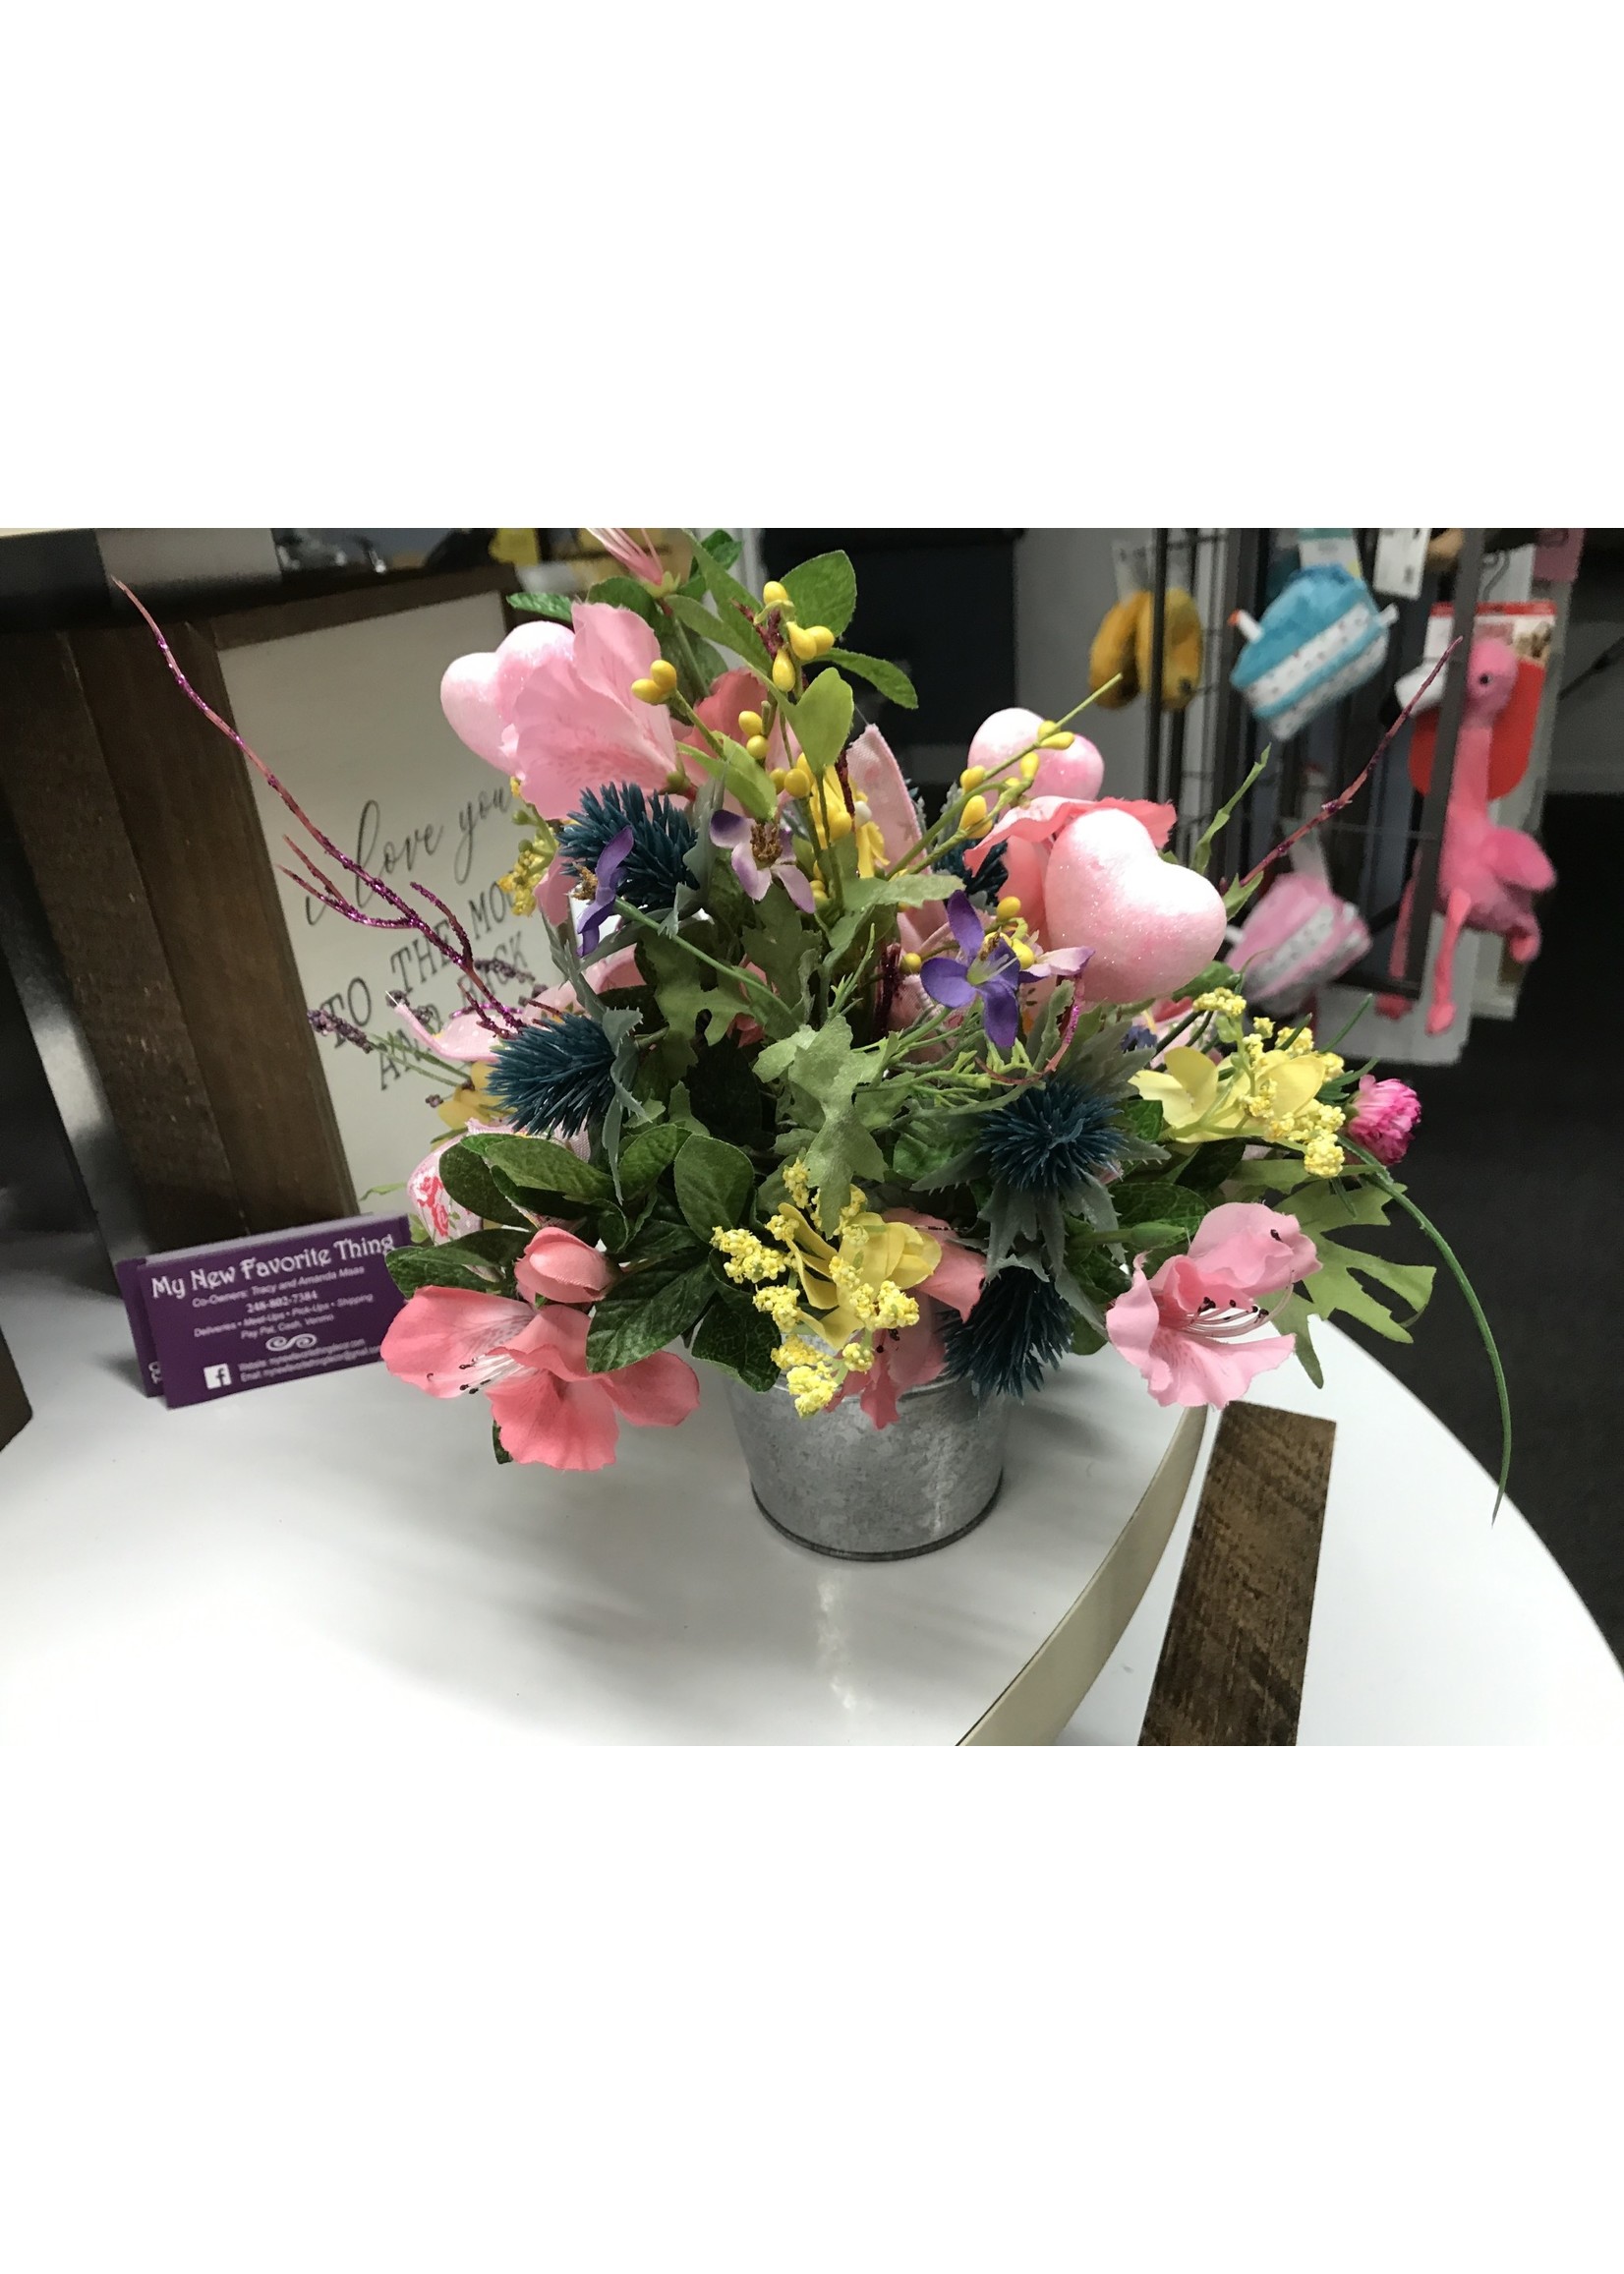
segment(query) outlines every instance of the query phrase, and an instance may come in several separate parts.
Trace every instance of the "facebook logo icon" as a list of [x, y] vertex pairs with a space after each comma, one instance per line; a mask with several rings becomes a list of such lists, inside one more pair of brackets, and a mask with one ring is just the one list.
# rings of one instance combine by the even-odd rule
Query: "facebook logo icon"
[[205, 1387], [213, 1389], [230, 1387], [231, 1379], [231, 1370], [229, 1365], [223, 1363], [205, 1367], [203, 1370], [203, 1376]]

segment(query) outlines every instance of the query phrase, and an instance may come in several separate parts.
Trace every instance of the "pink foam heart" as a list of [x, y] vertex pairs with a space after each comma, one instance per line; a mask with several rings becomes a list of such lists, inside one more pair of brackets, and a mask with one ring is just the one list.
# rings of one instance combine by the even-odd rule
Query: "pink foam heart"
[[1087, 946], [1095, 952], [1082, 976], [1081, 991], [1090, 1002], [1130, 1003], [1168, 994], [1198, 974], [1219, 951], [1227, 924], [1222, 899], [1208, 880], [1161, 858], [1143, 824], [1120, 809], [1102, 808], [1070, 823], [1053, 843], [1045, 882], [1045, 944], [1051, 948]]
[[533, 672], [551, 657], [568, 657], [573, 651], [574, 635], [568, 626], [543, 619], [521, 624], [508, 634], [494, 652], [478, 652], [455, 660], [443, 674], [440, 689], [441, 708], [454, 732], [476, 754], [506, 771], [511, 771], [512, 744], [509, 738], [515, 701]]
[[1034, 796], [1050, 795], [1090, 799], [1098, 798], [1104, 775], [1104, 757], [1091, 742], [1078, 735], [1068, 749], [1043, 752], [1032, 787]]
[[966, 764], [983, 766], [991, 770], [1031, 747], [1037, 738], [1043, 723], [1035, 712], [1022, 708], [1013, 707], [994, 713], [982, 723], [970, 744]]
[[495, 685], [497, 659], [493, 652], [480, 652], [458, 658], [445, 670], [439, 689], [442, 712], [455, 734], [475, 753], [493, 764], [501, 764], [501, 740], [504, 725]]

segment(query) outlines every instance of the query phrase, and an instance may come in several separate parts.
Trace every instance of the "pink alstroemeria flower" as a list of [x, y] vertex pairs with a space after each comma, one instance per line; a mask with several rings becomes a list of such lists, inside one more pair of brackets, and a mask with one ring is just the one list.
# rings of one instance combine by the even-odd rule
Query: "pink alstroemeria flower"
[[467, 1010], [455, 1014], [437, 1033], [430, 1031], [403, 995], [389, 997], [390, 1007], [414, 1038], [424, 1047], [447, 1062], [471, 1064], [494, 1058], [500, 1038], [484, 1020], [478, 1012]]
[[1113, 1346], [1143, 1374], [1152, 1396], [1164, 1407], [1209, 1405], [1221, 1409], [1246, 1391], [1257, 1375], [1283, 1365], [1295, 1349], [1295, 1335], [1275, 1333], [1259, 1341], [1242, 1341], [1265, 1321], [1257, 1298], [1282, 1292], [1319, 1267], [1316, 1251], [1292, 1217], [1257, 1203], [1222, 1203], [1203, 1218], [1186, 1254], [1170, 1259], [1148, 1280], [1137, 1261], [1130, 1290], [1110, 1304], [1105, 1326]]
[[885, 1220], [910, 1224], [938, 1242], [942, 1257], [935, 1271], [911, 1291], [920, 1301], [920, 1319], [911, 1327], [882, 1332], [874, 1338], [874, 1362], [866, 1373], [850, 1372], [834, 1402], [855, 1395], [876, 1429], [885, 1429], [897, 1421], [900, 1392], [938, 1378], [947, 1360], [936, 1308], [941, 1305], [967, 1318], [980, 1297], [985, 1279], [985, 1257], [960, 1244], [942, 1220], [916, 1211], [895, 1208], [884, 1211]]
[[561, 1226], [544, 1226], [531, 1241], [514, 1267], [516, 1283], [521, 1293], [537, 1300], [568, 1305], [589, 1305], [606, 1293], [616, 1277], [615, 1268], [607, 1255]]
[[617, 528], [589, 528], [585, 533], [605, 550], [627, 573], [659, 590], [664, 581], [665, 569], [647, 530], [641, 531], [642, 545], [638, 544], [629, 531]]
[[579, 805], [583, 791], [609, 782], [635, 782], [649, 791], [664, 791], [678, 763], [671, 717], [663, 704], [645, 704], [630, 692], [635, 679], [646, 678], [661, 650], [655, 632], [639, 615], [609, 604], [582, 602], [573, 609], [573, 629], [550, 622], [521, 626], [493, 653], [463, 657], [450, 666], [441, 683], [441, 704], [449, 724], [469, 748], [520, 782], [521, 795], [550, 821], [562, 821]]
[[691, 1368], [672, 1353], [660, 1353], [610, 1372], [593, 1373], [586, 1365], [587, 1314], [558, 1304], [537, 1312], [526, 1303], [461, 1289], [431, 1287], [418, 1290], [392, 1321], [379, 1352], [390, 1372], [433, 1395], [447, 1398], [482, 1389], [490, 1402], [503, 1448], [514, 1460], [569, 1471], [598, 1469], [612, 1464], [619, 1417], [636, 1426], [674, 1427], [698, 1405], [699, 1383]]

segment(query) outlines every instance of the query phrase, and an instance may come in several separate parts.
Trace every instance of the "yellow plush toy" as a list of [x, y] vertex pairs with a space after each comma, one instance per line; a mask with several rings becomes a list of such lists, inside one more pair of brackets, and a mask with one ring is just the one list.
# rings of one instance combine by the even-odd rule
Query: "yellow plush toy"
[[[1154, 609], [1152, 595], [1140, 589], [1111, 609], [1097, 631], [1090, 654], [1089, 687], [1104, 708], [1121, 708], [1133, 699], [1151, 677]], [[1189, 593], [1170, 587], [1166, 595], [1163, 652], [1162, 708], [1173, 712], [1186, 708], [1199, 685], [1203, 657], [1203, 636], [1199, 612]]]
[[1122, 708], [1138, 694], [1140, 681], [1136, 653], [1137, 628], [1141, 612], [1148, 625], [1151, 596], [1139, 590], [1110, 609], [1096, 633], [1090, 654], [1089, 688], [1105, 709]]

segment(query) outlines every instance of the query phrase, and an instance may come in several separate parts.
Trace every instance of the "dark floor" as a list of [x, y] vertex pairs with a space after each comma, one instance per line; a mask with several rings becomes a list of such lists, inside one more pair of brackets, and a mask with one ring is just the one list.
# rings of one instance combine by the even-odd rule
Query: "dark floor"
[[[1624, 968], [1624, 797], [1565, 796], [1548, 801], [1541, 835], [1560, 880], [1544, 909], [1545, 948], [1528, 975], [1515, 1021], [1475, 1020], [1464, 1060], [1454, 1068], [1393, 1069], [1413, 1080], [1423, 1101], [1423, 1120], [1401, 1176], [1459, 1254], [1493, 1326], [1508, 1377], [1516, 1437], [1510, 1492], [1579, 1592], [1617, 1654], [1624, 1658], [1624, 1493], [1620, 1487], [1620, 1423], [1624, 1400], [1624, 1021], [1610, 995]], [[1476, 1329], [1457, 1288], [1440, 1268], [1434, 1298], [1409, 1349], [1352, 1328], [1358, 1339], [1411, 1386], [1492, 1473], [1498, 1468], [1499, 1426], [1493, 1385]], [[1411, 1228], [1381, 1244], [1386, 1252], [1425, 1261], [1427, 1245]]]

